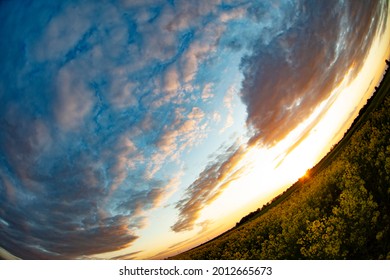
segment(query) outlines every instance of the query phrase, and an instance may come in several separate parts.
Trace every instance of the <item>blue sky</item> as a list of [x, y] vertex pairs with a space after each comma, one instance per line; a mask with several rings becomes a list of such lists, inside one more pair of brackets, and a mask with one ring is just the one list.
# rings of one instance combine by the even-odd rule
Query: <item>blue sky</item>
[[[202, 220], [202, 211], [220, 197], [232, 182], [246, 174], [244, 162], [251, 147], [272, 148], [282, 141], [314, 112], [322, 102], [327, 101], [349, 72], [352, 81], [362, 69], [375, 40], [388, 40], [388, 6], [386, 2], [320, 1], [98, 1], [39, 1], [3, 1], [0, 5], [0, 62], [0, 246], [21, 258], [83, 258], [102, 254], [106, 257], [150, 257], [152, 253], [148, 240], [165, 235], [167, 247], [194, 237], [199, 230], [210, 231], [217, 229], [213, 220]], [[303, 141], [303, 133], [291, 145]], [[307, 130], [320, 122], [318, 117]]]

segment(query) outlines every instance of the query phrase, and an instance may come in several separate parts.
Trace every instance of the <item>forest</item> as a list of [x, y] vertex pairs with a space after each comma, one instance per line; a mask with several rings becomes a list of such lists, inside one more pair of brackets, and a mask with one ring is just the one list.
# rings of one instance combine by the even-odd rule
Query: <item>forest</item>
[[193, 249], [170, 258], [171, 259], [307, 259], [390, 259], [390, 95], [390, 71], [387, 71], [379, 86], [341, 141], [314, 167], [308, 173], [310, 177], [297, 182], [286, 191], [264, 206], [242, 218], [233, 229], [210, 241]]

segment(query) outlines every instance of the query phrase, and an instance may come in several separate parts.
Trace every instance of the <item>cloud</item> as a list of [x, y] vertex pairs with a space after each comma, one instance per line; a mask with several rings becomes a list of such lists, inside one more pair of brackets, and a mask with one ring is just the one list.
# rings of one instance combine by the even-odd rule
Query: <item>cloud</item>
[[213, 97], [215, 95], [212, 92], [213, 83], [206, 83], [208, 84], [204, 85], [201, 95], [201, 98], [205, 101]]
[[195, 86], [186, 82], [188, 74], [195, 80], [201, 63], [211, 56], [207, 53], [215, 49], [221, 28], [212, 28], [213, 15], [219, 2], [194, 4], [181, 2], [174, 7], [166, 2], [154, 1], [147, 5], [133, 1], [105, 2], [98, 5], [92, 1], [68, 2], [47, 4], [42, 1], [26, 4], [21, 1], [0, 3], [0, 15], [3, 20], [0, 35], [9, 39], [0, 44], [1, 67], [0, 72], [0, 130], [0, 187], [1, 219], [0, 246], [22, 258], [52, 259], [73, 258], [118, 250], [132, 245], [138, 238], [137, 231], [147, 225], [147, 211], [157, 207], [172, 194], [180, 181], [176, 176], [168, 177], [157, 172], [168, 162], [180, 169], [181, 152], [191, 148], [204, 138], [207, 122], [202, 103], [194, 104], [192, 95]]
[[223, 22], [227, 22], [235, 19], [242, 18], [246, 13], [246, 9], [242, 8], [238, 8], [238, 9], [227, 11], [222, 12], [220, 15], [220, 20]]
[[[70, 5], [65, 7], [56, 17], [53, 17], [45, 28], [37, 43], [33, 45], [33, 52], [35, 60], [42, 61], [55, 59], [58, 60], [63, 59], [67, 52], [75, 46], [83, 35], [90, 27], [91, 23], [88, 18], [92, 16], [90, 10], [87, 5], [80, 5], [76, 6]], [[68, 18], [72, 18], [71, 22]]]
[[110, 99], [111, 103], [116, 107], [121, 109], [122, 108], [135, 107], [138, 105], [138, 101], [135, 95], [134, 96], [134, 92], [136, 88], [136, 84], [132, 82], [125, 81], [121, 82], [116, 80], [112, 84], [110, 90], [112, 94], [111, 93]]
[[76, 70], [71, 61], [67, 66], [60, 69], [55, 86], [56, 86], [57, 97], [53, 105], [53, 109], [55, 117], [60, 127], [66, 130], [77, 128], [79, 126], [83, 123], [86, 116], [90, 112], [93, 105], [93, 96], [92, 91], [88, 89], [84, 81], [71, 73]]
[[[314, 111], [320, 103], [326, 100], [343, 79], [345, 74], [351, 71], [352, 76], [356, 75], [362, 65], [380, 25], [379, 21], [381, 10], [379, 5], [370, 5], [366, 3], [350, 3], [344, 4], [334, 1], [329, 1], [315, 4], [308, 1], [303, 1], [294, 5], [287, 3], [275, 3], [253, 2], [246, 7], [246, 15], [257, 23], [257, 33], [249, 28], [242, 43], [234, 47], [230, 44], [237, 41], [235, 29], [228, 29], [232, 36], [221, 39], [223, 45], [234, 51], [239, 51], [245, 47], [248, 51], [241, 61], [241, 70], [244, 75], [240, 96], [246, 106], [248, 115], [247, 123], [254, 133], [248, 144], [259, 143], [272, 145], [283, 138]], [[240, 172], [234, 169], [242, 156], [242, 150], [229, 149], [215, 161], [209, 164], [192, 184], [187, 189], [182, 199], [175, 205], [179, 212], [177, 221], [171, 228], [176, 232], [191, 230], [200, 216], [202, 209], [211, 203]], [[224, 105], [229, 111], [227, 125], [231, 114], [233, 91], [234, 87], [230, 87], [224, 99]], [[317, 123], [323, 112], [319, 112], [319, 117], [312, 122], [297, 141], [301, 141], [311, 128]], [[242, 17], [243, 11], [231, 12], [231, 18]], [[229, 19], [230, 15], [224, 15], [222, 19]]]
[[179, 75], [177, 71], [174, 67], [172, 67], [166, 72], [165, 81], [165, 91], [169, 91], [168, 92], [172, 91], [176, 91], [178, 90], [180, 86]]
[[221, 120], [221, 114], [217, 112], [213, 112], [212, 116], [212, 120], [217, 123], [219, 123]]
[[178, 160], [183, 151], [200, 143], [206, 136], [206, 129], [208, 125], [205, 119], [205, 113], [198, 107], [193, 107], [187, 115], [183, 114], [187, 111], [183, 108], [178, 108], [174, 113], [174, 117], [171, 124], [165, 126], [164, 132], [161, 134], [159, 139], [156, 143], [158, 150], [152, 155], [152, 159], [149, 164], [149, 168], [148, 177], [152, 177], [168, 159], [173, 160]]
[[143, 251], [138, 251], [130, 253], [123, 255], [118, 256], [114, 258], [111, 259], [118, 260], [116, 259], [123, 260], [129, 260], [134, 259], [136, 255], [142, 252]]
[[0, 260], [19, 260], [19, 258], [18, 258], [7, 251], [0, 247]]
[[171, 228], [174, 232], [179, 232], [187, 230], [192, 230], [203, 208], [215, 200], [231, 182], [235, 180], [240, 173], [239, 168], [237, 171], [237, 165], [240, 161], [245, 153], [242, 146], [233, 145], [226, 150], [225, 153], [220, 154], [214, 161], [209, 163], [207, 167], [200, 173], [198, 177], [186, 190], [184, 197], [176, 204], [175, 208], [179, 210], [178, 220], [176, 222]]
[[[242, 59], [241, 68], [244, 74], [241, 95], [242, 100], [247, 107], [248, 116], [247, 123], [257, 131], [252, 140], [255, 142], [259, 140], [271, 145], [284, 137], [301, 122], [323, 101], [327, 98], [335, 87], [341, 82], [348, 70], [352, 69], [353, 76], [357, 74], [368, 52], [379, 25], [378, 19], [381, 12], [380, 3], [351, 2], [343, 4], [333, 1], [314, 3], [304, 1], [292, 9], [288, 8], [285, 16], [287, 28], [273, 30], [275, 35], [271, 38], [260, 36], [253, 48], [253, 53]], [[253, 13], [254, 17], [267, 12], [260, 6]]]
[[219, 0], [213, 0], [211, 1], [206, 1], [197, 3], [193, 2], [189, 2], [185, 1], [177, 2], [175, 7], [177, 12], [174, 18], [171, 18], [171, 20], [167, 26], [168, 30], [174, 30], [176, 31], [190, 28], [198, 25], [203, 18], [208, 15], [214, 15], [218, 10], [218, 6], [221, 1]]
[[[3, 229], [7, 234], [2, 236], [2, 246], [18, 257], [29, 259], [39, 259], [76, 258], [82, 252], [87, 255], [125, 248], [138, 238], [128, 227], [128, 220], [130, 216], [119, 215], [103, 217], [95, 199], [99, 195], [86, 189], [74, 190], [64, 189], [50, 191], [61, 193], [54, 196], [49, 190], [39, 197], [35, 192], [29, 192], [25, 194], [29, 199], [22, 199], [23, 195], [14, 204], [2, 202], [1, 216], [9, 223]], [[84, 195], [78, 192], [88, 192], [89, 201]], [[64, 202], [58, 201], [60, 197]], [[71, 196], [72, 200], [66, 199]], [[57, 186], [63, 188], [67, 186]]]
[[234, 124], [233, 111], [233, 103], [234, 95], [236, 92], [235, 86], [234, 85], [229, 87], [224, 97], [223, 101], [224, 105], [228, 112], [226, 117], [225, 126], [220, 129], [220, 133], [224, 133], [223, 132]]
[[199, 65], [203, 62], [211, 58], [216, 51], [218, 46], [218, 42], [226, 29], [226, 26], [212, 22], [202, 26], [201, 32], [194, 34], [195, 40], [188, 48], [183, 54], [180, 63], [184, 82], [187, 83], [191, 82], [195, 78], [197, 73], [199, 69]]
[[[256, 131], [253, 140], [263, 139], [267, 143], [277, 140], [311, 111], [343, 77], [336, 74], [354, 65], [358, 69], [378, 24], [378, 3], [347, 3], [345, 8], [329, 3], [292, 5], [282, 3], [278, 6], [263, 2], [179, 1], [104, 1], [98, 5], [93, 1], [48, 2], [39, 0], [28, 3], [16, 0], [0, 2], [0, 36], [7, 39], [0, 43], [0, 171], [0, 246], [18, 257], [44, 259], [77, 258], [121, 249], [130, 246], [139, 239], [138, 230], [148, 225], [148, 212], [157, 207], [171, 195], [180, 183], [180, 176], [170, 176], [172, 170], [183, 170], [183, 155], [207, 137], [210, 121], [220, 122], [224, 117], [215, 106], [212, 89], [218, 89], [221, 68], [232, 53], [242, 52], [247, 54], [241, 68], [244, 74], [241, 97], [247, 107], [249, 124]], [[178, 204], [179, 218], [172, 228], [176, 231], [191, 229], [203, 208], [212, 202], [240, 172], [237, 167], [245, 148], [233, 145], [208, 165], [188, 189]], [[230, 90], [223, 102], [229, 113], [227, 125], [232, 121]], [[333, 16], [322, 16], [329, 10]]]

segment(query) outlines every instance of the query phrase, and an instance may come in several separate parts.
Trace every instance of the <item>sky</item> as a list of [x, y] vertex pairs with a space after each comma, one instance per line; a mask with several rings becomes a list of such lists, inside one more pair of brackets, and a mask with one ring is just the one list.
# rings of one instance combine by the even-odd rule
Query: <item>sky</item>
[[245, 1], [236, 0], [184, 1], [134, 0], [112, 1], [22, 1], [0, 1], [0, 152], [0, 253], [26, 259], [161, 259], [200, 244], [230, 228], [246, 214], [260, 207], [301, 177], [341, 138], [380, 80], [390, 53], [389, 1]]

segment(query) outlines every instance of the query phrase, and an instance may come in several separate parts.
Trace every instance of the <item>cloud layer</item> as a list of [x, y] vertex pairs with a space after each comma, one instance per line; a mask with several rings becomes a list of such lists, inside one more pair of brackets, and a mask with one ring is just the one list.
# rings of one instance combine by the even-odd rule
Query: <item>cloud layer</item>
[[203, 63], [216, 56], [217, 43], [228, 23], [238, 17], [230, 6], [222, 7], [220, 1], [207, 1], [200, 3], [181, 1], [174, 3], [162, 1], [139, 2], [133, 1], [102, 1], [98, 5], [93, 1], [64, 1], [60, 3], [12, 1], [1, 3], [0, 14], [2, 21], [0, 36], [8, 40], [1, 42], [0, 97], [0, 188], [1, 246], [23, 258], [76, 258], [81, 256], [113, 251], [129, 246], [138, 238], [136, 231], [146, 225], [147, 211], [160, 205], [179, 184], [178, 176], [167, 176], [167, 169], [182, 168], [181, 155], [201, 142], [207, 135], [208, 119], [204, 102], [212, 98], [212, 93], [201, 89], [210, 82], [197, 79]]
[[[297, 1], [297, 3], [253, 3], [246, 9], [246, 16], [259, 22], [261, 31], [255, 39], [247, 41], [250, 51], [241, 61], [241, 68], [244, 75], [240, 96], [247, 109], [247, 123], [253, 133], [248, 145], [256, 144], [271, 146], [282, 139], [308, 117], [321, 102], [327, 99], [349, 71], [352, 78], [358, 73], [372, 44], [374, 37], [383, 31], [387, 16], [387, 3], [348, 2], [332, 1], [315, 2], [309, 1]], [[179, 218], [172, 228], [175, 232], [192, 229], [203, 208], [217, 198], [231, 178], [236, 178], [237, 153], [227, 153], [215, 162], [211, 162], [192, 185], [188, 187], [184, 198], [175, 205], [179, 210]], [[300, 139], [290, 150], [296, 147], [325, 112], [321, 112], [316, 120], [305, 130]], [[241, 44], [234, 43], [234, 47], [241, 48]], [[229, 90], [224, 98], [229, 98]], [[232, 42], [239, 42], [238, 38]], [[329, 104], [323, 108], [328, 109]]]
[[[28, 2], [15, 0], [0, 2], [0, 38], [0, 44], [0, 246], [18, 257], [32, 259], [84, 258], [90, 255], [118, 250], [132, 245], [139, 237], [137, 232], [147, 224], [148, 211], [160, 206], [180, 184], [184, 157], [212, 133], [219, 135], [233, 125], [233, 97], [239, 92], [239, 85], [232, 85], [225, 78], [231, 57], [242, 55], [241, 68], [244, 78], [240, 95], [248, 113], [247, 124], [255, 131], [252, 140], [269, 144], [279, 140], [302, 120], [324, 99], [353, 65], [353, 74], [358, 70], [383, 19], [381, 14], [385, 2], [306, 2], [222, 1], [99, 1], [38, 1]], [[206, 166], [195, 181], [184, 190], [184, 195], [176, 205], [179, 217], [171, 229], [176, 232], [192, 229], [203, 207], [211, 203], [240, 172], [236, 167], [245, 151], [243, 147], [232, 144]], [[226, 84], [227, 92], [217, 92], [218, 84]]]
[[[253, 53], [243, 58], [241, 66], [245, 77], [241, 94], [242, 101], [246, 104], [248, 113], [247, 123], [255, 128], [256, 133], [253, 140], [256, 141], [260, 139], [266, 144], [272, 144], [283, 138], [312, 112], [319, 103], [329, 97], [333, 89], [337, 87], [350, 69], [352, 78], [358, 73], [372, 44], [374, 36], [379, 32], [381, 27], [382, 13], [387, 15], [386, 3], [374, 2], [376, 3], [349, 1], [351, 2], [326, 1], [320, 2], [302, 1], [297, 4], [286, 8], [280, 28], [273, 38], [260, 36], [253, 48]], [[267, 12], [267, 7], [260, 6], [252, 15], [259, 17]]]
[[177, 203], [176, 207], [179, 211], [179, 220], [171, 227], [173, 231], [178, 232], [186, 230], [192, 230], [196, 221], [199, 217], [201, 210], [206, 206], [211, 204], [223, 191], [229, 184], [240, 176], [242, 170], [237, 166], [244, 154], [244, 148], [241, 146], [234, 145], [226, 149], [225, 153], [222, 153], [201, 172], [198, 177], [186, 190], [184, 198]]

